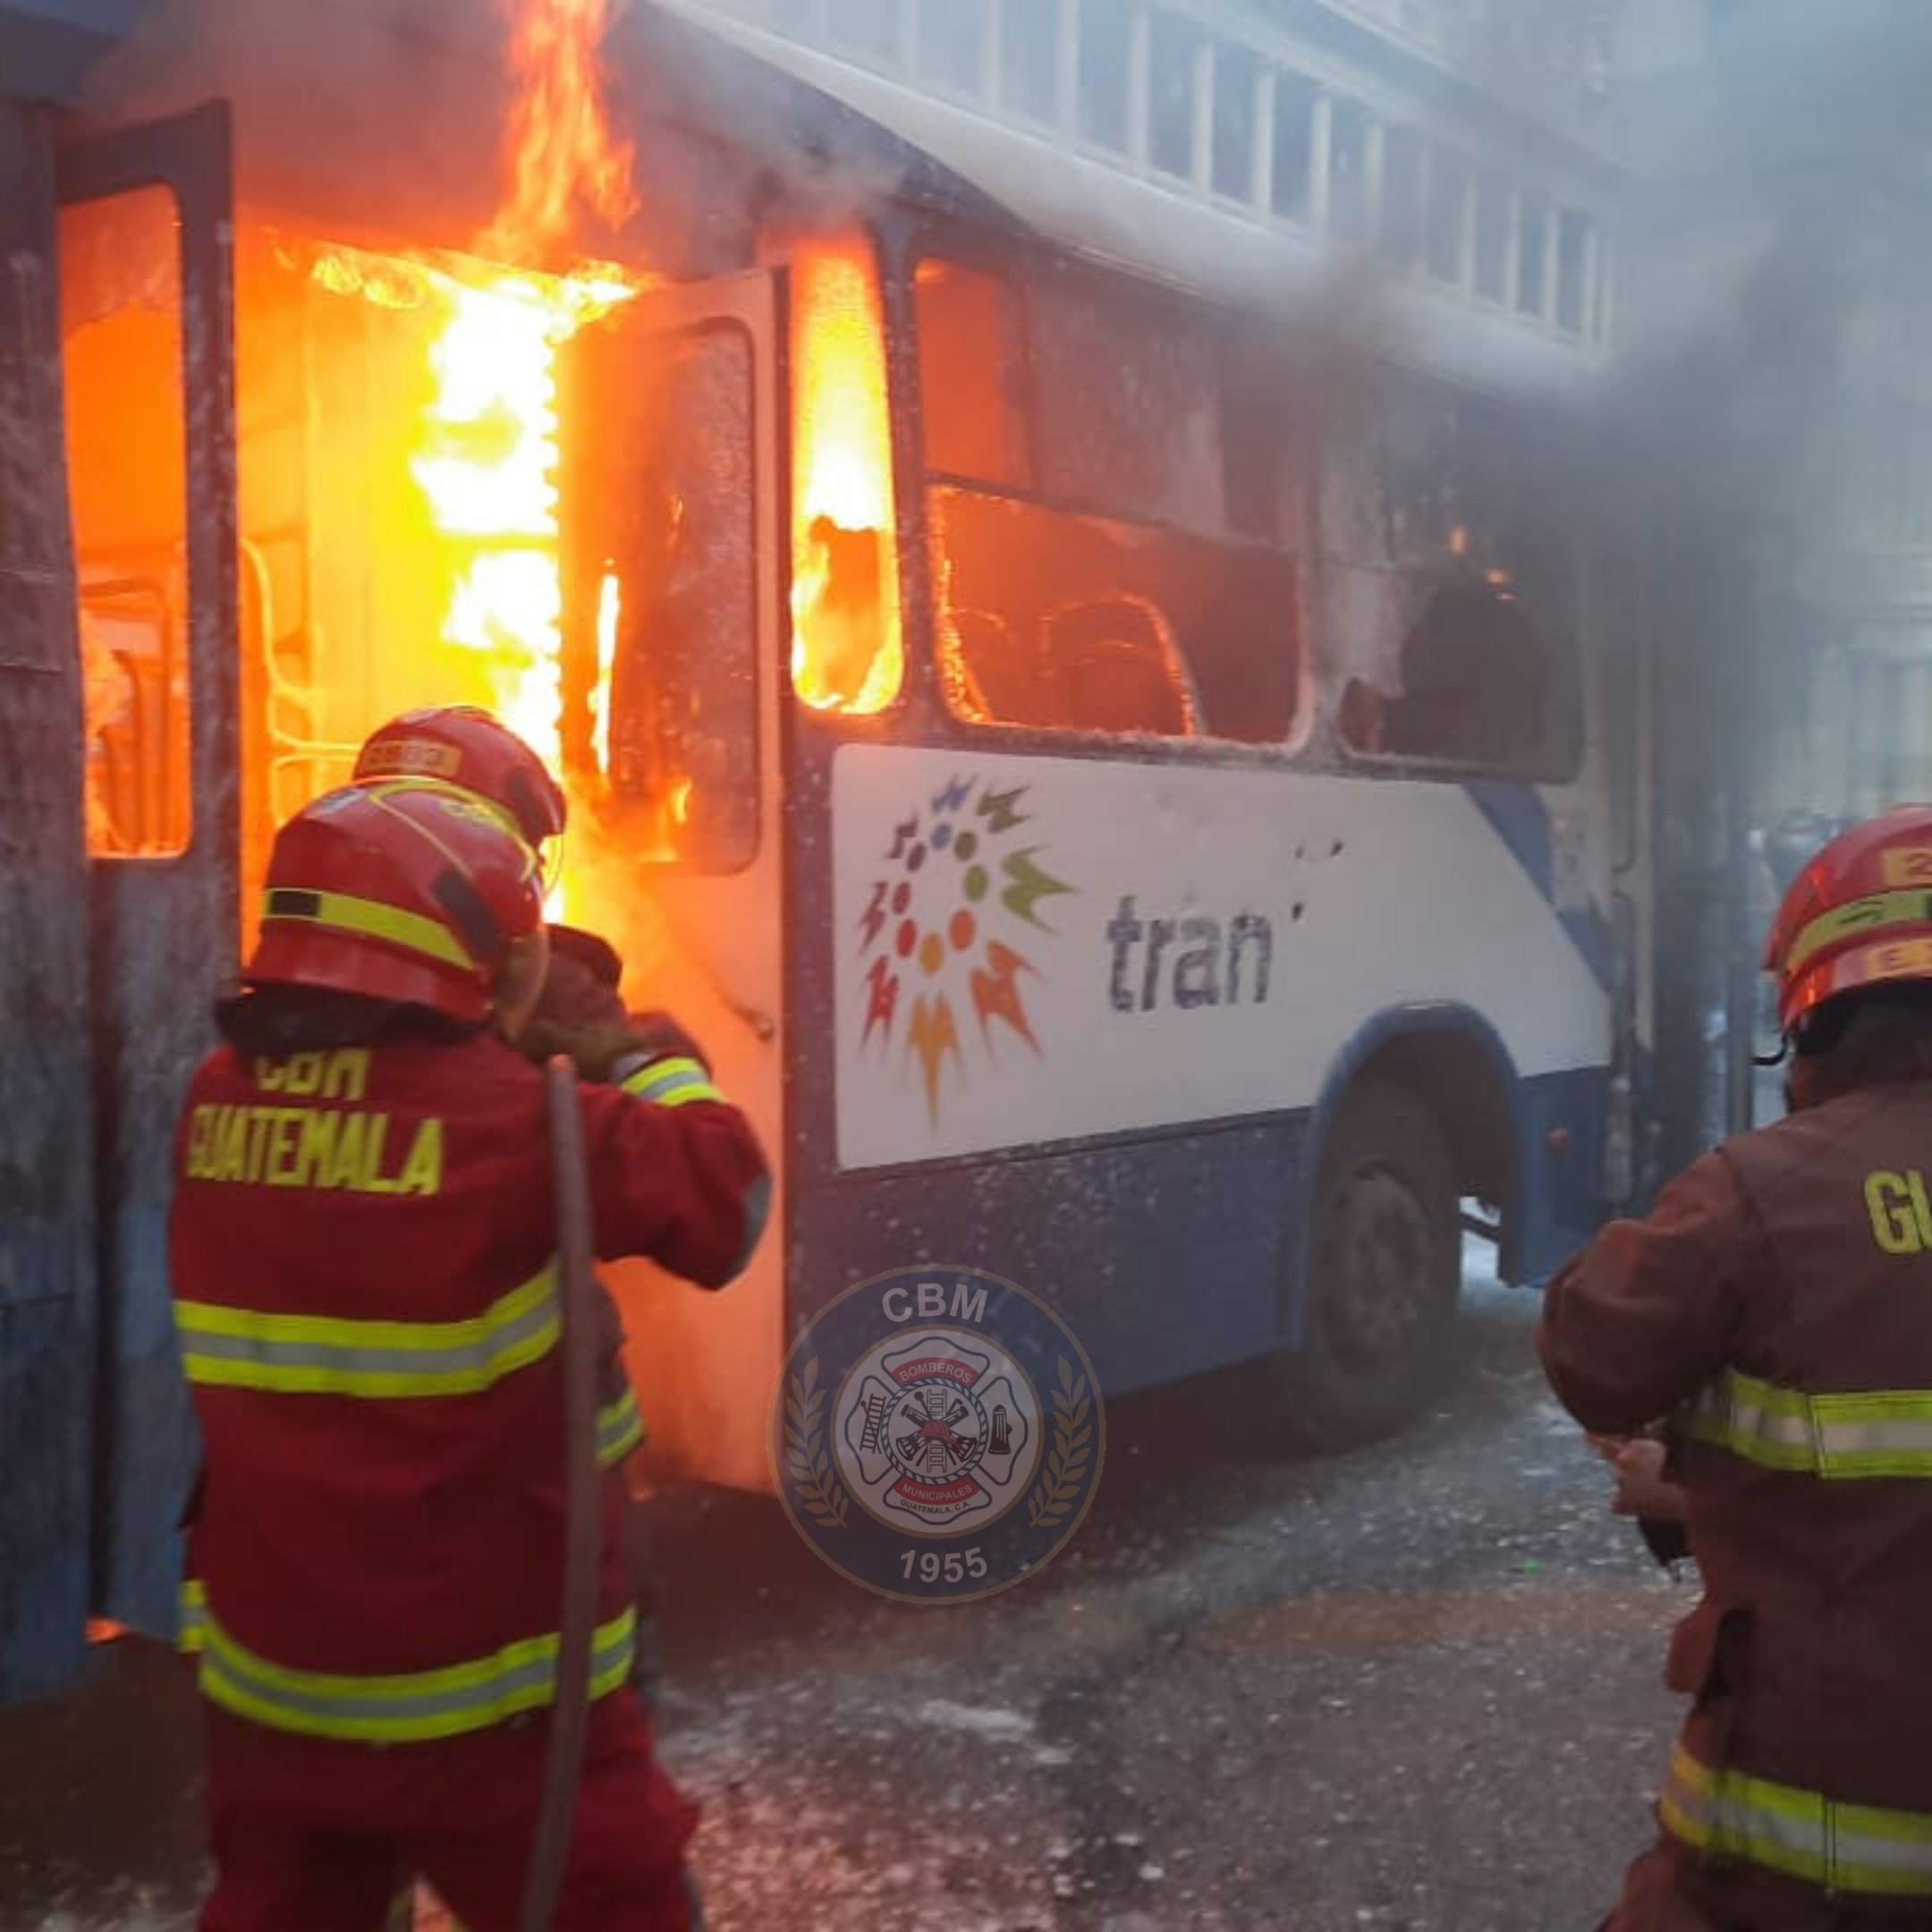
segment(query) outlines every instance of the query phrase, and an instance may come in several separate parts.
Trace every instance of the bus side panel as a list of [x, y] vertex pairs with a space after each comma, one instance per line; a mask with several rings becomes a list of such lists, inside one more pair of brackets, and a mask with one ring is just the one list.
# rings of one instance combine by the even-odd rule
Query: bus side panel
[[993, 1162], [964, 1173], [954, 1164], [797, 1190], [793, 1213], [793, 1315], [807, 1322], [851, 1283], [896, 1267], [925, 1262], [969, 1266], [1009, 1279], [1052, 1306], [1079, 1337], [1106, 1396], [1264, 1356], [1282, 1342], [1290, 1202], [1307, 1143], [1309, 1115], [1241, 1124], [1191, 1138], [1154, 1140]]
[[1009, 1279], [1056, 1309], [1088, 1351], [1103, 1393], [1109, 1395], [1255, 1357], [1277, 1345], [1285, 1318], [1286, 1240], [1301, 1184], [1309, 1114], [1235, 1123], [1208, 1134], [1069, 1146], [1014, 1157], [932, 1162], [908, 1172], [838, 1173], [834, 963], [830, 759], [809, 757], [797, 760], [788, 812], [792, 860], [787, 907], [789, 1010], [821, 1022], [793, 1027], [788, 1075], [787, 1336], [794, 1336], [847, 1287], [891, 1268], [928, 1261], [978, 1267]]
[[1521, 1082], [1517, 1097], [1519, 1146], [1518, 1195], [1502, 1260], [1504, 1278], [1513, 1283], [1540, 1284], [1590, 1239], [1604, 1217], [1604, 1175], [1611, 1073], [1608, 1067], [1585, 1067], [1546, 1074]]
[[1116, 1386], [1151, 1382], [1251, 1356], [1294, 1338], [1314, 1114], [1352, 1041], [1371, 1034], [1384, 1046], [1460, 1012], [1494, 1035], [1511, 1170], [1496, 1175], [1513, 1280], [1546, 1274], [1597, 1219], [1608, 1059], [1606, 942], [1574, 809], [1525, 786], [1497, 788], [923, 746], [845, 744], [826, 760], [804, 759], [792, 804], [799, 856], [790, 928], [800, 1028], [792, 1141], [797, 1220], [790, 1251], [794, 1327], [851, 1283], [885, 1267], [929, 1259], [1008, 1271], [1072, 1317], [1122, 1331], [1088, 1340]]
[[59, 416], [58, 313], [54, 283], [51, 169], [45, 121], [34, 112], [0, 103], [0, 256], [12, 273], [0, 286], [0, 1706], [58, 1688], [80, 1664], [88, 1604], [89, 1431], [95, 1389], [92, 1199], [81, 718]]

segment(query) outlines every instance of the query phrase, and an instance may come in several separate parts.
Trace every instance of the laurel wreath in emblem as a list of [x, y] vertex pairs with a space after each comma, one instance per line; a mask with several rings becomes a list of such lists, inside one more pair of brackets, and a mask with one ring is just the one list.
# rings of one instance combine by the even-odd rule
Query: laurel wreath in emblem
[[823, 1409], [826, 1391], [817, 1387], [820, 1360], [815, 1355], [808, 1361], [801, 1375], [792, 1377], [786, 1399], [786, 1454], [789, 1472], [807, 1512], [820, 1527], [841, 1529], [846, 1527], [850, 1502], [823, 1443]]
[[1054, 1410], [1054, 1445], [1039, 1479], [1027, 1502], [1030, 1522], [1036, 1529], [1056, 1527], [1080, 1494], [1091, 1453], [1090, 1400], [1084, 1377], [1075, 1377], [1067, 1359], [1058, 1358], [1060, 1388], [1051, 1393]]

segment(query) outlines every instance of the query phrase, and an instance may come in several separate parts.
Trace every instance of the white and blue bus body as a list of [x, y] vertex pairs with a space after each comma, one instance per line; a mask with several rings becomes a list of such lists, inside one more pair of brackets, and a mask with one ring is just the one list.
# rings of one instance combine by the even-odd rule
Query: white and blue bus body
[[[1331, 1323], [1318, 1379], [1288, 1372], [1312, 1436], [1335, 1442], [1389, 1426], [1416, 1400], [1456, 1289], [1465, 1200], [1496, 1236], [1504, 1279], [1539, 1281], [1597, 1224], [1618, 1178], [1606, 1170], [1631, 1072], [1630, 955], [1614, 922], [1609, 745], [1590, 725], [1592, 667], [1569, 413], [1545, 398], [1517, 405], [1393, 368], [1377, 370], [1361, 440], [1295, 394], [1296, 340], [1237, 377], [1248, 331], [1225, 311], [1016, 238], [921, 221], [880, 229], [887, 311], [911, 324], [894, 413], [906, 666], [899, 701], [878, 717], [800, 708], [788, 778], [790, 1320], [895, 1259], [948, 1258], [1011, 1276], [1063, 1310], [1114, 1393], [1263, 1356], [1307, 1357], [1316, 1321]], [[1528, 627], [1549, 660], [1529, 720], [1472, 721], [1468, 742], [1351, 741], [1343, 687], [1375, 655], [1347, 637], [1351, 623], [1421, 627], [1441, 597], [1473, 628], [1500, 614], [1499, 669]], [[935, 337], [960, 355], [964, 326], [919, 327], [958, 258], [1015, 292], [1010, 327], [1063, 330], [1066, 341], [1007, 343], [1023, 450], [970, 470], [980, 410], [999, 373], [922, 363]], [[1412, 458], [1411, 557], [1350, 551], [1351, 533], [1390, 528], [1346, 496], [1353, 482], [1389, 507], [1389, 418], [1407, 403], [1441, 442]], [[1015, 661], [1014, 633], [1056, 623], [1089, 654], [1082, 691]], [[1368, 1241], [1410, 1284], [1351, 1279], [1340, 1250]], [[1134, 427], [1095, 439], [1087, 386], [1114, 392]], [[1498, 689], [1475, 699], [1500, 714], [1522, 698]], [[1349, 1301], [1377, 1298], [1354, 1335]]]

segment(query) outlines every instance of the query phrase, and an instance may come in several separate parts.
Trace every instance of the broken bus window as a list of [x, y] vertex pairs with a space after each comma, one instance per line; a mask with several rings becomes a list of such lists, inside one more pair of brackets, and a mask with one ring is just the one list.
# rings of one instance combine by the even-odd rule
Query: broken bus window
[[947, 703], [967, 721], [1037, 729], [1278, 742], [1288, 736], [1294, 713], [1299, 657], [1299, 576], [1293, 557], [1260, 544], [1231, 540], [1226, 527], [1231, 471], [1224, 436], [1225, 367], [1213, 337], [1178, 335], [1162, 312], [1107, 296], [1072, 275], [1044, 273], [1021, 294], [1011, 278], [928, 259], [917, 275], [937, 650]]
[[61, 212], [63, 329], [70, 494], [77, 574], [87, 750], [86, 815], [89, 852], [97, 858], [157, 857], [184, 852], [190, 840], [191, 799], [188, 617], [185, 546], [187, 495], [178, 213], [171, 191], [158, 186], [71, 207]]

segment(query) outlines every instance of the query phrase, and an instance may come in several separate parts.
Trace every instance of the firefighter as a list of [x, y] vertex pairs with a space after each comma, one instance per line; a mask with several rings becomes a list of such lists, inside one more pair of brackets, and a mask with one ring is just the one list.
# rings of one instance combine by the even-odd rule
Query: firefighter
[[[1665, 1681], [1693, 1698], [1657, 1809], [1660, 1842], [1632, 1866], [1609, 1932], [1868, 1932], [1932, 1922], [1932, 1665], [1923, 1628], [1932, 1596], [1932, 806], [1898, 810], [1833, 838], [1794, 880], [1775, 920], [1767, 953], [1789, 1060], [1788, 1117], [1708, 1153], [1670, 1186], [1647, 1220], [1614, 1223], [1551, 1284], [1538, 1337], [1554, 1389], [1587, 1430], [1631, 1440], [1668, 1418], [1669, 1458], [1661, 1473], [1681, 1494], [1706, 1595], [1673, 1637]], [[1648, 1486], [1630, 1499], [1634, 1509], [1668, 1514], [1672, 1490]]]
[[[467, 704], [420, 708], [395, 716], [369, 735], [358, 756], [352, 783], [380, 784], [400, 775], [428, 775], [461, 787], [511, 813], [523, 836], [554, 871], [556, 845], [567, 829], [568, 806], [564, 792], [533, 748], [488, 711]], [[580, 928], [552, 922], [544, 984], [521, 1042], [529, 1056], [540, 1062], [554, 1053], [597, 1049], [596, 1038], [579, 1038], [585, 1030], [623, 1030], [665, 1051], [704, 1063], [704, 1056], [671, 1017], [660, 1012], [628, 1013], [621, 996], [622, 958], [606, 939]], [[658, 1591], [644, 1512], [635, 1505], [627, 1511], [625, 1540], [639, 1616], [636, 1649], [639, 1688], [655, 1708], [663, 1680]], [[646, 1428], [640, 1416], [630, 1449], [641, 1447]]]
[[[207, 1809], [217, 1876], [203, 1932], [371, 1932], [408, 1873], [421, 1871], [472, 1932], [514, 1925], [548, 1749], [564, 1550], [563, 1387], [544, 1077], [513, 1046], [542, 987], [547, 953], [538, 859], [501, 811], [451, 784], [411, 777], [330, 792], [284, 826], [271, 853], [260, 936], [237, 994], [216, 1009], [223, 1042], [193, 1077], [178, 1135], [170, 1247], [178, 1329], [204, 1441], [204, 1484], [191, 1531], [187, 1631], [208, 1715]], [[611, 1028], [579, 1043], [597, 1252], [648, 1256], [692, 1283], [721, 1287], [743, 1267], [762, 1228], [768, 1181], [753, 1136], [693, 1059]], [[630, 1684], [634, 1614], [621, 1552], [622, 1480], [608, 1468], [590, 1725], [558, 1932], [688, 1932], [683, 1852], [696, 1816], [654, 1761], [649, 1721]], [[598, 1439], [607, 1466], [635, 1439], [636, 1412], [616, 1362], [613, 1320]]]

